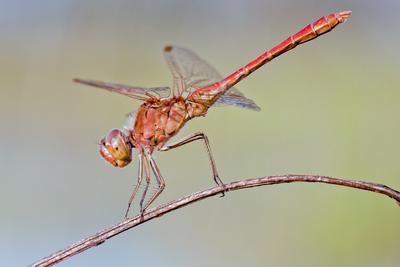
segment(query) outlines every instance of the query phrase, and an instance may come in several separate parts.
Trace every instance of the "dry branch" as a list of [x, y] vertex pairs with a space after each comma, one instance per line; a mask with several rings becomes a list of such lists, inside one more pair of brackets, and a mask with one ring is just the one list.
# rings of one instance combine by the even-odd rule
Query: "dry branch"
[[194, 193], [180, 199], [150, 210], [145, 212], [142, 217], [141, 215], [125, 220], [120, 223], [105, 229], [66, 248], [38, 261], [29, 266], [39, 267], [50, 266], [60, 262], [67, 258], [82, 252], [94, 246], [96, 246], [104, 242], [108, 239], [121, 233], [131, 228], [150, 220], [163, 215], [169, 212], [195, 202], [221, 193], [225, 190], [228, 192], [240, 189], [266, 185], [297, 182], [316, 182], [343, 186], [370, 191], [377, 193], [382, 194], [394, 199], [400, 206], [400, 192], [393, 189], [385, 185], [360, 181], [342, 179], [324, 176], [306, 175], [286, 175], [282, 176], [273, 176], [251, 179], [237, 181], [225, 185], [225, 188], [221, 186], [217, 186], [200, 192]]

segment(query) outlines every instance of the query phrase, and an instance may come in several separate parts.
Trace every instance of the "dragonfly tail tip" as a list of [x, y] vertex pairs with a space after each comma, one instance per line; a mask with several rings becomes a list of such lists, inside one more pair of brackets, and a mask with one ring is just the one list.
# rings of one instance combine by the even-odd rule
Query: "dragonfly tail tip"
[[348, 10], [347, 11], [343, 11], [338, 13], [339, 16], [342, 20], [342, 22], [346, 21], [352, 14], [352, 11]]

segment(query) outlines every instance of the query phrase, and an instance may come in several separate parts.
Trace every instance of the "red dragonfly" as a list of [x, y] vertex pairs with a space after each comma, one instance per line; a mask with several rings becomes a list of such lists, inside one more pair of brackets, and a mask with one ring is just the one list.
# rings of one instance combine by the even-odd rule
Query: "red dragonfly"
[[[131, 98], [144, 101], [137, 111], [129, 114], [127, 123], [123, 130], [113, 129], [100, 141], [100, 153], [104, 159], [116, 167], [124, 167], [132, 161], [132, 150], [135, 149], [138, 155], [139, 167], [138, 181], [129, 200], [125, 216], [127, 217], [132, 202], [145, 176], [146, 184], [140, 202], [140, 212], [143, 213], [165, 188], [165, 181], [152, 155], [155, 150], [162, 151], [167, 151], [197, 140], [202, 140], [205, 144], [211, 165], [215, 183], [220, 186], [224, 186], [218, 174], [215, 162], [212, 155], [208, 137], [202, 132], [197, 132], [168, 145], [167, 141], [179, 131], [190, 119], [201, 116], [205, 116], [209, 108], [218, 104], [231, 105], [256, 110], [261, 110], [252, 100], [247, 98], [233, 86], [257, 69], [278, 56], [294, 48], [298, 45], [311, 40], [330, 31], [339, 24], [343, 22], [351, 15], [351, 11], [344, 11], [326, 16], [307, 26], [281, 43], [225, 78], [221, 77], [216, 70], [188, 49], [172, 46], [164, 47], [164, 55], [173, 76], [173, 88], [163, 87], [147, 88], [81, 79], [77, 79], [73, 81], [125, 95]], [[150, 182], [151, 172], [155, 175], [159, 189], [144, 203]]]

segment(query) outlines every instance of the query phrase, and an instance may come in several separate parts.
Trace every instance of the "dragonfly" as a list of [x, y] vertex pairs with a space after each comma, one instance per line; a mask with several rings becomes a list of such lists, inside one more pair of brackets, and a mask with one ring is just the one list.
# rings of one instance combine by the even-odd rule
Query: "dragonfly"
[[[110, 130], [100, 142], [99, 152], [104, 159], [115, 167], [126, 167], [132, 160], [134, 151], [136, 151], [138, 159], [138, 180], [129, 199], [125, 215], [126, 219], [132, 203], [144, 178], [146, 182], [140, 201], [140, 212], [143, 216], [144, 211], [150, 206], [163, 191], [165, 187], [165, 180], [158, 167], [153, 157], [153, 151], [168, 151], [198, 140], [203, 140], [210, 163], [214, 182], [219, 186], [224, 187], [224, 182], [220, 179], [207, 135], [202, 132], [195, 132], [173, 143], [167, 142], [176, 135], [189, 120], [198, 117], [205, 116], [210, 107], [221, 105], [230, 105], [257, 111], [260, 110], [259, 106], [233, 86], [259, 68], [271, 60], [303, 43], [329, 32], [339, 24], [344, 22], [351, 15], [351, 11], [343, 11], [325, 16], [308, 25], [279, 44], [224, 78], [211, 66], [189, 49], [175, 46], [165, 46], [164, 51], [164, 56], [173, 77], [173, 87], [156, 87], [148, 88], [84, 79], [74, 79], [75, 82], [115, 92], [143, 102], [137, 110], [129, 114], [124, 128]], [[157, 190], [145, 201], [151, 179], [153, 173], [157, 183]]]

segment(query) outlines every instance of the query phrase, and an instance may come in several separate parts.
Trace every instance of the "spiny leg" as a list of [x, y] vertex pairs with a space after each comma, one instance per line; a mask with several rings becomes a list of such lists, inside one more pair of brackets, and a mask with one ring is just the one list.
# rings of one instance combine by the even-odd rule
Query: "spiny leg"
[[[219, 177], [214, 159], [212, 154], [211, 149], [208, 138], [203, 132], [196, 132], [183, 138], [175, 143], [168, 145], [166, 145], [158, 150], [163, 151], [167, 151], [197, 140], [203, 140], [207, 150], [212, 169], [214, 181], [215, 181], [217, 185], [221, 186], [225, 186], [224, 185], [222, 181]], [[223, 197], [224, 196], [224, 192], [223, 191], [222, 196]]]
[[148, 208], [157, 197], [161, 194], [165, 187], [165, 181], [160, 172], [157, 165], [156, 164], [150, 153], [146, 153], [146, 157], [149, 162], [150, 162], [150, 166], [156, 178], [158, 185], [158, 191], [152, 195], [152, 196], [146, 204], [142, 212]]
[[145, 157], [143, 157], [143, 164], [146, 177], [146, 185], [144, 190], [142, 194], [142, 196], [140, 202], [140, 214], [141, 212], [142, 216], [145, 209], [144, 207], [143, 209], [143, 204], [150, 184], [150, 169], [148, 159]]
[[143, 176], [143, 155], [141, 152], [139, 155], [139, 164], [138, 177], [138, 181], [131, 195], [129, 200], [127, 209], [125, 215], [126, 220], [132, 203], [134, 199], [141, 184]]

